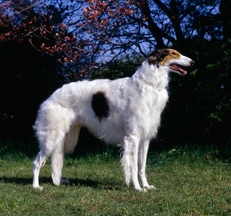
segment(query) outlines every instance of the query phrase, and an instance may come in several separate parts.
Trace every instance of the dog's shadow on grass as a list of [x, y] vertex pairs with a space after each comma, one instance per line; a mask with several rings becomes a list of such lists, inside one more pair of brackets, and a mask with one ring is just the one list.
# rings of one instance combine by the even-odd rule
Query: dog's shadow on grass
[[[75, 186], [73, 187], [79, 186], [103, 189], [110, 190], [117, 190], [119, 189], [118, 185], [106, 184], [99, 183], [99, 182], [94, 180], [88, 179], [83, 179], [76, 178], [72, 179], [68, 179], [68, 182], [61, 183], [61, 185], [71, 186]], [[0, 177], [0, 182], [7, 184], [24, 185], [31, 185], [32, 187], [32, 178], [11, 177]], [[41, 186], [44, 184], [49, 184], [54, 186], [52, 182], [52, 179], [48, 177], [40, 177], [39, 181]]]
[[32, 184], [32, 179], [30, 178], [12, 177], [0, 177], [0, 183], [11, 184], [21, 185], [25, 185]]
[[66, 182], [65, 182], [62, 184], [73, 186], [85, 186], [94, 188], [98, 187], [99, 183], [100, 182], [89, 179], [82, 179], [76, 178], [74, 179], [67, 179], [68, 183]]
[[89, 187], [96, 188], [104, 190], [119, 190], [121, 189], [121, 185], [118, 184], [113, 182], [114, 181], [109, 180], [106, 182], [104, 181], [100, 182], [102, 181], [97, 181], [89, 179], [72, 179], [71, 181], [70, 179], [69, 185], [78, 186], [85, 186]]
[[[69, 180], [64, 179], [65, 181], [69, 181], [68, 182], [64, 182], [60, 184], [67, 185], [71, 185], [69, 186], [76, 185], [82, 185], [84, 186], [97, 187], [99, 182], [88, 179], [78, 179], [74, 178], [76, 179], [67, 179]], [[14, 177], [0, 177], [0, 182], [8, 183], [11, 184], [13, 183], [17, 185], [26, 185], [31, 184], [32, 186], [32, 178], [28, 178]], [[52, 179], [48, 177], [40, 177], [39, 180], [40, 184], [53, 184], [52, 181]]]

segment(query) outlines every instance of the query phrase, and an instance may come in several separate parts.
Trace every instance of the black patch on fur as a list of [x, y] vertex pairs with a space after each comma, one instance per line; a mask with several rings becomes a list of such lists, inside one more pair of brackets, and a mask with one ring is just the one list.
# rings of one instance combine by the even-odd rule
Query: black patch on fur
[[94, 94], [93, 93], [92, 100], [92, 104], [91, 104], [96, 116], [97, 117], [101, 120], [104, 116], [106, 119], [109, 115], [109, 110], [108, 99], [106, 97], [104, 92], [98, 91], [100, 92], [98, 92]]
[[153, 52], [149, 55], [148, 60], [149, 64], [153, 64], [158, 66], [159, 62], [161, 62], [169, 53], [168, 49], [159, 49]]

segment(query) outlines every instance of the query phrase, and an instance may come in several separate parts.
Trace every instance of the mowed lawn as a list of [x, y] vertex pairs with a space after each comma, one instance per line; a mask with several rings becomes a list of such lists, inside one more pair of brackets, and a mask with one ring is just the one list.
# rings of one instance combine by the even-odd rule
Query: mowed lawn
[[57, 215], [108, 215], [125, 215], [150, 216], [154, 215], [158, 216], [177, 215], [231, 215], [231, 168], [230, 157], [222, 158], [216, 150], [208, 148], [196, 148], [192, 149], [186, 148], [177, 148], [169, 151], [159, 152], [150, 152], [147, 165], [147, 173], [149, 182], [158, 188], [155, 190], [151, 190], [146, 193], [137, 192], [132, 189], [125, 186], [119, 155], [110, 151], [99, 154], [94, 154], [83, 157], [66, 157], [63, 172], [63, 176], [71, 181], [69, 184], [63, 184], [59, 187], [53, 186], [50, 175], [50, 160], [42, 169], [40, 175], [40, 183], [44, 190], [38, 190], [32, 189], [32, 163], [33, 159], [22, 154], [0, 152], [0, 215]]

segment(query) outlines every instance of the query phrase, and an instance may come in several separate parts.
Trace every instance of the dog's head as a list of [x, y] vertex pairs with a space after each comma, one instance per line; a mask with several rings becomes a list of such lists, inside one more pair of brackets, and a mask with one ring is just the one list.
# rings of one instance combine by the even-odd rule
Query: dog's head
[[184, 56], [175, 50], [173, 49], [160, 49], [158, 50], [153, 52], [149, 55], [148, 60], [149, 64], [153, 64], [157, 66], [157, 67], [161, 66], [165, 66], [168, 67], [169, 71], [177, 73], [181, 75], [186, 75], [187, 73], [187, 69], [193, 66], [194, 65], [194, 61], [191, 59], [185, 56]]

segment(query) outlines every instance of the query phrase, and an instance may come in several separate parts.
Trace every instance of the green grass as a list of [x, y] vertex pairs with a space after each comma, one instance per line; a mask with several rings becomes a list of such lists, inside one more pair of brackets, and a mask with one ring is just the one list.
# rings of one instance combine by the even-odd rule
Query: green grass
[[0, 215], [81, 215], [137, 215], [141, 216], [158, 215], [162, 216], [173, 215], [231, 215], [231, 166], [230, 162], [221, 160], [217, 151], [213, 149], [205, 148], [197, 148], [193, 149], [185, 148], [179, 148], [159, 153], [150, 153], [147, 166], [147, 171], [149, 182], [155, 185], [158, 189], [142, 193], [137, 192], [130, 188], [126, 188], [120, 163], [119, 152], [116, 156], [110, 152], [75, 158], [71, 157], [66, 158], [62, 176], [70, 180], [70, 184], [64, 184], [59, 187], [52, 186], [50, 175], [50, 161], [43, 167], [40, 174], [40, 183], [43, 187], [43, 191], [32, 189], [32, 174], [31, 167], [33, 159], [22, 154], [6, 153], [0, 151]]

